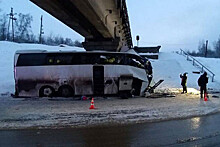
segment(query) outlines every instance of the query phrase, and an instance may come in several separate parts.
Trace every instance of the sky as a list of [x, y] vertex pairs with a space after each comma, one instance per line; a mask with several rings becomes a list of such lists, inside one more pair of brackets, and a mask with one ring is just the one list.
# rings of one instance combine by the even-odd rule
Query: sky
[[[209, 41], [209, 47], [213, 49], [213, 43], [219, 38], [220, 34], [220, 0], [127, 0], [127, 5], [128, 9], [133, 41], [134, 46], [138, 44], [135, 39], [138, 34], [140, 37], [139, 46], [155, 46], [160, 45], [162, 46], [161, 50], [166, 51], [172, 51], [181, 49], [188, 50], [197, 50], [199, 42], [207, 40]], [[70, 38], [76, 40], [82, 41], [85, 39], [74, 31], [38, 7], [28, 0], [1, 0], [0, 4], [1, 14], [10, 12], [10, 8], [13, 7], [15, 13], [22, 13], [26, 14], [29, 13], [33, 16], [32, 29], [35, 34], [39, 34], [40, 22], [40, 16], [43, 15], [44, 19], [43, 25], [44, 29], [45, 35], [50, 35], [51, 33], [55, 35], [59, 35]]]

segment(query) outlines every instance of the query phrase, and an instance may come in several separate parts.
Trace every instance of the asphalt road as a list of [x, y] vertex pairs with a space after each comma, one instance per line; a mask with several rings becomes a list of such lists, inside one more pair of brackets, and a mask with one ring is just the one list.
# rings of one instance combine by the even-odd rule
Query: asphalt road
[[217, 114], [201, 117], [197, 117], [188, 119], [167, 121], [155, 123], [148, 123], [131, 125], [121, 126], [95, 127], [91, 128], [71, 129], [54, 129], [45, 130], [47, 129], [37, 130], [0, 130], [0, 147], [15, 146], [29, 147], [34, 146], [66, 146], [88, 146], [101, 147], [105, 146], [109, 147], [126, 146], [132, 146], [136, 147], [143, 146], [197, 146], [208, 146], [212, 147], [216, 146], [220, 146], [220, 113]]

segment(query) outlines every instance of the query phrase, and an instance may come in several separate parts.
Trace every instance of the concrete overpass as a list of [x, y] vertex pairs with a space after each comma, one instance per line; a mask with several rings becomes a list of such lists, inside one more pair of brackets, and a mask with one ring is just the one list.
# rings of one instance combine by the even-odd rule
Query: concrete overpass
[[132, 41], [131, 33], [127, 8], [125, 0], [29, 0], [31, 1], [46, 11], [65, 24], [80, 34], [85, 37], [85, 41], [83, 43], [84, 48], [87, 50], [100, 50], [115, 51], [119, 51], [121, 47], [126, 45], [130, 48], [133, 46]]

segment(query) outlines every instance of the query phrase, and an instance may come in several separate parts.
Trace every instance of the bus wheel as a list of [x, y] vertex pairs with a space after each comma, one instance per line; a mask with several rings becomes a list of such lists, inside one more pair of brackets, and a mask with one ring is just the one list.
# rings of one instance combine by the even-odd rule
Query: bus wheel
[[42, 97], [52, 97], [53, 96], [55, 91], [52, 87], [48, 86], [43, 86], [45, 87], [41, 87], [41, 89], [39, 91], [39, 96]]
[[69, 86], [61, 86], [58, 91], [59, 95], [63, 97], [70, 97], [74, 95], [73, 89]]

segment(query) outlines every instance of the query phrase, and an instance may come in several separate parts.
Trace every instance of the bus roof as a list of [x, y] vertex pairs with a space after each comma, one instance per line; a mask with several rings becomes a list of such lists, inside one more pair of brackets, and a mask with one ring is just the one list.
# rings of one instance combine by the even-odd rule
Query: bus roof
[[45, 50], [18, 50], [14, 53], [17, 54], [30, 53], [44, 53], [48, 51]]
[[36, 53], [97, 53], [110, 54], [108, 53], [113, 54], [129, 54], [139, 56], [141, 55], [138, 55], [135, 51], [131, 52], [116, 52], [100, 51], [78, 51], [72, 50], [74, 51], [69, 50], [63, 51], [65, 50], [55, 51], [42, 50], [38, 49], [40, 50], [19, 50], [14, 53], [17, 54], [21, 54]]

